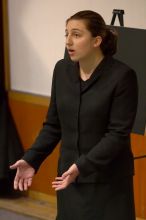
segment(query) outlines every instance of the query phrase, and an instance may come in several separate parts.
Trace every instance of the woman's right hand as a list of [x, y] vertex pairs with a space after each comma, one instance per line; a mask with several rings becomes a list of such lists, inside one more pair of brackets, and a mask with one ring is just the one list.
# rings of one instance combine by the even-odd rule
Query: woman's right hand
[[17, 169], [16, 175], [14, 181], [14, 188], [15, 190], [19, 189], [20, 191], [24, 191], [25, 189], [25, 191], [30, 187], [32, 183], [32, 179], [35, 173], [35, 169], [26, 162], [25, 160], [21, 159], [22, 160], [18, 160], [17, 162], [10, 166], [10, 169]]

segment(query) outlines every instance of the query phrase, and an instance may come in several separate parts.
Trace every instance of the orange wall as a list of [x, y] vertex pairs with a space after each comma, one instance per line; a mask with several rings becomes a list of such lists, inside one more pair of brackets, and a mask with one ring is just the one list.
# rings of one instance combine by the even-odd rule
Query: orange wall
[[[146, 218], [146, 158], [142, 158], [144, 159], [136, 159], [135, 162], [135, 169], [134, 186], [135, 200], [136, 210], [137, 216], [144, 218]], [[131, 137], [132, 143], [132, 147], [134, 154], [134, 156], [146, 155], [146, 136], [132, 134], [132, 139]]]
[[[47, 111], [47, 107], [46, 106], [34, 104], [22, 101], [18, 101], [11, 98], [10, 101], [10, 105], [20, 136], [24, 149], [26, 149], [31, 146], [41, 127]], [[34, 178], [31, 190], [38, 191], [43, 193], [55, 195], [55, 191], [51, 188], [51, 183], [54, 179], [56, 175], [57, 163], [59, 146], [57, 146], [52, 155], [45, 160], [41, 167], [39, 171]], [[146, 218], [146, 162], [146, 158], [139, 160], [135, 160], [135, 172], [136, 174], [134, 178], [135, 201], [136, 207], [136, 212], [137, 216], [141, 217]], [[146, 154], [146, 137], [139, 135], [131, 134], [132, 145], [133, 151], [135, 156]]]
[[[42, 123], [46, 115], [47, 109], [47, 107], [45, 106], [38, 105], [16, 100], [10, 99], [9, 104], [10, 102], [10, 107], [17, 127], [24, 149], [26, 150], [31, 146], [37, 135], [39, 131], [42, 126]], [[56, 147], [56, 148], [52, 154], [44, 161], [39, 171], [34, 178], [31, 190], [38, 191], [40, 192], [54, 195], [55, 193], [53, 189], [51, 187], [51, 183], [54, 179], [56, 175], [57, 165], [58, 151], [59, 147]]]

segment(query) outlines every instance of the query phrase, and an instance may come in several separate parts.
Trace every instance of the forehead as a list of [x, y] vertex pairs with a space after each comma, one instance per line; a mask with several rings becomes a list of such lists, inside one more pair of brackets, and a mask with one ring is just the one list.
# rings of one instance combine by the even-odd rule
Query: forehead
[[69, 20], [66, 26], [66, 30], [68, 31], [75, 30], [84, 31], [88, 31], [86, 26], [86, 22], [83, 20]]

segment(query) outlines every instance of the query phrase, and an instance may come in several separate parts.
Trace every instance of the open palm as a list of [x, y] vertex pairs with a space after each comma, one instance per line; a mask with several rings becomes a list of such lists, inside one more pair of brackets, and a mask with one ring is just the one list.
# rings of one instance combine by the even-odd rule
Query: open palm
[[14, 189], [19, 189], [21, 191], [26, 190], [30, 187], [32, 183], [32, 179], [35, 173], [35, 169], [29, 165], [26, 161], [21, 159], [22, 160], [19, 160], [14, 164], [10, 166], [10, 169], [17, 169], [16, 175], [14, 181]]

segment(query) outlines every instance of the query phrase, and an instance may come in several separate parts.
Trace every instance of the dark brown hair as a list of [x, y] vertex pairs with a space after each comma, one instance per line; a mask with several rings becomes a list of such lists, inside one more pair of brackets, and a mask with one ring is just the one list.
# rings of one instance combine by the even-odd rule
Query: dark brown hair
[[68, 18], [66, 22], [67, 23], [71, 20], [84, 20], [86, 23], [87, 28], [91, 33], [93, 37], [100, 36], [101, 36], [102, 40], [100, 47], [102, 51], [105, 56], [109, 55], [113, 55], [116, 53], [117, 49], [117, 34], [115, 30], [108, 27], [105, 22], [101, 15], [96, 12], [88, 10], [83, 10], [85, 11], [80, 11]]

